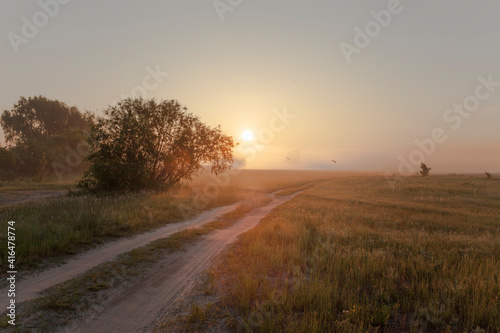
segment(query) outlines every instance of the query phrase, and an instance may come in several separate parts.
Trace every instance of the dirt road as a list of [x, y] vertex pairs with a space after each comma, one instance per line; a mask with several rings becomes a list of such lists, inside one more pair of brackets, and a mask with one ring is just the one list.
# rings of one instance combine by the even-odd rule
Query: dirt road
[[167, 313], [170, 306], [192, 288], [200, 273], [207, 268], [211, 259], [221, 252], [226, 246], [236, 240], [239, 235], [255, 227], [260, 221], [265, 216], [273, 209], [294, 197], [296, 194], [274, 198], [272, 202], [264, 207], [256, 209], [245, 216], [232, 226], [226, 229], [216, 231], [204, 237], [195, 244], [190, 246], [185, 252], [177, 252], [166, 257], [164, 261], [160, 262], [152, 273], [151, 278], [128, 289], [128, 291], [118, 296], [101, 311], [82, 321], [74, 324], [71, 329], [64, 332], [147, 332], [152, 330], [157, 322], [163, 319], [162, 314]]
[[[29, 299], [36, 298], [38, 293], [48, 288], [73, 278], [82, 273], [100, 264], [113, 259], [121, 254], [145, 245], [155, 240], [166, 237], [176, 232], [186, 228], [198, 226], [211, 221], [217, 217], [235, 209], [239, 204], [231, 205], [217, 208], [203, 212], [194, 218], [180, 223], [170, 224], [158, 229], [129, 238], [109, 243], [87, 252], [79, 255], [64, 265], [46, 271], [40, 274], [21, 281], [17, 285], [16, 301], [19, 303]], [[8, 305], [7, 288], [0, 290], [0, 306], [4, 309]]]
[[11, 206], [24, 203], [35, 201], [52, 197], [62, 195], [68, 191], [60, 190], [56, 191], [50, 190], [31, 190], [29, 191], [14, 191], [0, 192], [0, 208]]

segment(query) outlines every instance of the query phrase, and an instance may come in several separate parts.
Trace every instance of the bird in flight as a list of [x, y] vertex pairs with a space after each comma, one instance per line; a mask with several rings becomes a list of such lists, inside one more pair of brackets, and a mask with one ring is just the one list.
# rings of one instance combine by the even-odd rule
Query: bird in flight
[[285, 157], [289, 160], [290, 160], [290, 157]]
[[336, 164], [337, 162], [334, 160], [331, 161]]

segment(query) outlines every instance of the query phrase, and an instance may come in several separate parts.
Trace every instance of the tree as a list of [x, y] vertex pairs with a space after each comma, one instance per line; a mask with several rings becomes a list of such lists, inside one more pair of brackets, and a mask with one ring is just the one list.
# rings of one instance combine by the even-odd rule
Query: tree
[[489, 172], [485, 172], [485, 173], [487, 177], [487, 179], [491, 179], [492, 177], [492, 176]]
[[138, 98], [123, 100], [116, 105], [105, 110], [105, 116], [98, 119], [96, 125], [91, 128], [88, 140], [92, 152], [88, 158], [92, 165], [77, 186], [89, 192], [119, 192], [166, 188], [173, 186], [183, 179], [188, 179], [205, 165], [209, 166], [212, 173], [219, 174], [230, 168], [233, 162], [232, 150], [235, 145], [232, 138], [223, 134], [220, 127], [212, 128], [204, 124], [176, 100], [155, 101]]
[[427, 177], [430, 173], [431, 168], [428, 168], [422, 161], [420, 166], [421, 170], [419, 173], [422, 177]]
[[5, 180], [12, 179], [13, 177], [16, 164], [16, 155], [10, 150], [6, 148], [2, 147], [0, 147], [0, 180]]
[[1, 124], [5, 134], [6, 142], [12, 145], [16, 145], [23, 144], [29, 141], [43, 141], [55, 136], [63, 134], [75, 129], [82, 130], [87, 129], [93, 124], [93, 116], [88, 112], [83, 114], [75, 107], [70, 107], [64, 103], [57, 100], [51, 100], [41, 96], [27, 98], [21, 97], [17, 104], [13, 106], [12, 110], [5, 110], [1, 117]]
[[48, 174], [48, 170], [47, 167], [48, 163], [45, 152], [42, 155], [42, 157], [39, 163], [39, 169], [35, 178], [35, 181], [40, 182], [42, 182], [46, 178]]
[[16, 157], [17, 161], [15, 168], [15, 173], [24, 176], [34, 176], [47, 173], [41, 169], [46, 169], [51, 161], [64, 161], [67, 154], [67, 148], [75, 146], [84, 139], [83, 131], [90, 129], [94, 121], [93, 115], [88, 112], [82, 113], [75, 107], [70, 107], [66, 104], [57, 100], [51, 100], [41, 96], [27, 98], [21, 97], [11, 110], [5, 110], [2, 115], [0, 121], [5, 134], [7, 143]]

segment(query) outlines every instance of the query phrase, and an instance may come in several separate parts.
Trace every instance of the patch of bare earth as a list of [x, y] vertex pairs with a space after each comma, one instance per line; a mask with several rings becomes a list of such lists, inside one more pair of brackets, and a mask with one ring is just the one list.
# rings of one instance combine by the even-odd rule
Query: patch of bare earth
[[3, 208], [15, 205], [46, 199], [51, 197], [60, 196], [68, 191], [57, 190], [59, 191], [47, 190], [32, 190], [30, 191], [9, 191], [0, 193], [0, 208]]

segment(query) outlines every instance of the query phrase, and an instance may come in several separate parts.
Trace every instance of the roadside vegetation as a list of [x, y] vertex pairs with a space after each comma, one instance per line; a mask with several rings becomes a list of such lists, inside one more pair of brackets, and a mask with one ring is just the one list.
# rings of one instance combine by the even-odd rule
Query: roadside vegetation
[[[230, 177], [227, 186], [216, 186], [217, 191], [216, 195], [208, 195], [206, 184], [216, 184], [215, 177], [204, 174], [166, 193], [143, 193], [98, 197], [90, 195], [57, 197], [0, 209], [0, 219], [4, 221], [16, 221], [16, 241], [17, 265], [22, 269], [40, 268], [47, 261], [71, 255], [101, 243], [121, 237], [129, 236], [171, 223], [180, 222], [197, 214], [204, 210], [222, 206], [245, 200], [250, 194], [258, 196], [281, 187], [300, 185], [333, 176], [331, 173], [301, 172], [300, 176], [283, 179], [270, 182], [268, 171], [242, 171], [236, 176]], [[7, 253], [3, 250], [0, 255], [0, 266], [5, 267]], [[0, 231], [0, 240], [6, 240], [6, 227]]]
[[[182, 205], [192, 205], [193, 194], [191, 190], [182, 188], [167, 194], [153, 194], [149, 193], [117, 196], [96, 197], [92, 196], [68, 196], [40, 201], [8, 208], [0, 209], [0, 219], [4, 221], [16, 221], [17, 235], [16, 240], [17, 266], [24, 267], [37, 265], [44, 259], [73, 254], [94, 245], [117, 238], [128, 236], [149, 230], [170, 223], [180, 222], [201, 211], [194, 209], [184, 212], [178, 208]], [[233, 203], [242, 199], [243, 193], [230, 188], [225, 188], [203, 208], [208, 209]], [[1, 251], [1, 258], [2, 267], [6, 262], [7, 252]], [[0, 239], [6, 239], [6, 233], [4, 229], [0, 233]]]
[[[247, 192], [241, 199], [241, 204], [235, 209], [197, 228], [189, 228], [175, 233], [165, 238], [154, 241], [147, 245], [123, 254], [113, 261], [101, 264], [81, 275], [44, 291], [41, 297], [22, 303], [18, 311], [19, 318], [16, 328], [18, 330], [33, 328], [44, 331], [53, 331], [81, 318], [87, 311], [96, 311], [116, 295], [139, 282], [151, 277], [157, 263], [164, 259], [166, 255], [181, 250], [202, 236], [210, 233], [215, 230], [226, 228], [232, 225], [245, 215], [254, 209], [265, 205], [271, 200], [260, 192]], [[9, 327], [6, 321], [0, 321], [0, 327]]]
[[494, 178], [489, 180], [477, 177], [432, 176], [426, 178], [408, 177], [392, 192], [383, 177], [347, 177], [321, 183], [276, 209], [255, 228], [245, 234], [222, 256], [218, 265], [209, 272], [209, 279], [204, 289], [213, 291], [220, 299], [215, 304], [201, 305], [195, 302], [175, 326], [171, 322], [159, 327], [158, 331], [200, 332], [208, 329], [252, 332], [500, 332], [500, 181]]

